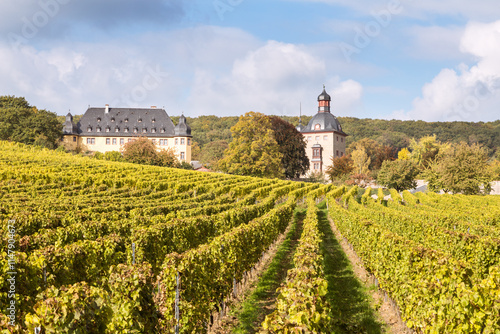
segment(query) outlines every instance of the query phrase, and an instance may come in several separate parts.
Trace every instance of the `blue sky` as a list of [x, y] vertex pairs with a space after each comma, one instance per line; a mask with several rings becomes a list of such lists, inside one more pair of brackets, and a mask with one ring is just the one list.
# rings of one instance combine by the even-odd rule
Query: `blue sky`
[[312, 115], [317, 111], [316, 99], [325, 84], [332, 98], [333, 114], [360, 118], [419, 119], [427, 121], [490, 121], [500, 119], [500, 9], [496, 0], [420, 0], [168, 0], [2, 0], [0, 7], [0, 95], [25, 96], [31, 104], [62, 114], [83, 114], [88, 106], [135, 107], [164, 106], [170, 115], [240, 115], [250, 110], [275, 115], [298, 115], [301, 104], [303, 114]]

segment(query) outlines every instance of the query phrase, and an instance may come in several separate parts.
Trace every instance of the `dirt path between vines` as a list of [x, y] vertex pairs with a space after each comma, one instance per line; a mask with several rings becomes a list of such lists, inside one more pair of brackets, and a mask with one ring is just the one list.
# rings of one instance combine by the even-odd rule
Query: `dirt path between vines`
[[372, 297], [380, 318], [386, 325], [383, 329], [383, 333], [400, 334], [409, 334], [414, 332], [406, 327], [399, 314], [397, 308], [385, 294], [384, 292], [376, 288], [373, 283], [373, 278], [365, 269], [361, 260], [342, 235], [331, 218], [328, 218], [331, 228], [337, 240], [340, 244], [344, 252], [351, 263], [354, 273], [358, 278], [367, 288]]

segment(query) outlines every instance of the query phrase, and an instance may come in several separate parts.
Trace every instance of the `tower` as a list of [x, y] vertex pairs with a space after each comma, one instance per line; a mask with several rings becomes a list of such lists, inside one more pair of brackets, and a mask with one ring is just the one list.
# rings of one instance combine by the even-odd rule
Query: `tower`
[[310, 166], [309, 173], [325, 172], [328, 167], [332, 165], [332, 158], [341, 157], [345, 155], [347, 134], [343, 132], [340, 124], [336, 117], [331, 112], [331, 97], [326, 91], [326, 87], [323, 85], [323, 91], [318, 97], [318, 112], [305, 127], [301, 127], [300, 132], [303, 134], [307, 144], [306, 153], [310, 161]]

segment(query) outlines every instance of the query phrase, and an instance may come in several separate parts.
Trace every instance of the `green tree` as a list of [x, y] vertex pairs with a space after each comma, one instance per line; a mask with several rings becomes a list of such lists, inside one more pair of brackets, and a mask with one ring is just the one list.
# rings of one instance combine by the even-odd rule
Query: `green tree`
[[485, 193], [491, 192], [491, 186], [490, 182], [493, 181], [493, 174], [488, 163], [488, 155], [486, 149], [476, 144], [469, 146], [466, 142], [461, 142], [444, 151], [440, 152], [435, 162], [431, 164], [428, 170], [424, 171], [424, 178], [428, 181], [430, 190], [435, 191], [443, 190], [447, 192], [462, 193], [467, 195]]
[[217, 141], [210, 142], [205, 145], [201, 151], [199, 157], [200, 162], [204, 164], [208, 164], [213, 167], [216, 167], [219, 160], [223, 158], [224, 152], [229, 146], [228, 142], [225, 140], [215, 140]]
[[389, 188], [394, 188], [399, 192], [405, 190], [415, 188], [417, 184], [415, 180], [419, 172], [419, 170], [414, 162], [410, 160], [402, 160], [388, 161], [388, 160], [383, 162], [382, 166], [378, 174], [377, 179], [378, 183]]
[[283, 119], [277, 116], [270, 116], [272, 127], [276, 141], [279, 146], [279, 150], [282, 155], [281, 163], [283, 167], [285, 176], [287, 178], [298, 178], [302, 175], [304, 175], [309, 168], [309, 160], [306, 153], [306, 147], [307, 145], [302, 134], [297, 130], [295, 126]]
[[62, 135], [62, 128], [56, 114], [45, 110], [40, 110], [35, 107], [29, 105], [25, 98], [21, 97], [7, 96], [0, 96], [0, 139], [20, 142], [26, 144], [36, 145], [53, 149], [57, 147]]
[[249, 112], [240, 117], [238, 123], [231, 128], [233, 140], [224, 154], [224, 158], [219, 161], [218, 166], [222, 171], [239, 175], [249, 175], [261, 177], [282, 177], [284, 173], [281, 165], [282, 155], [279, 150], [279, 146], [276, 140], [273, 132], [270, 118], [260, 113], [253, 112]]
[[344, 177], [352, 173], [354, 169], [354, 165], [352, 159], [347, 155], [340, 157], [332, 157], [332, 165], [327, 168], [326, 173], [331, 181]]

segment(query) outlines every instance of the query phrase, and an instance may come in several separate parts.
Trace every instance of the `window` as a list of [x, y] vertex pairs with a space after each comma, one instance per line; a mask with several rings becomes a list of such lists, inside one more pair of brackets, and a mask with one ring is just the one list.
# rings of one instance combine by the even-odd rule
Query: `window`
[[101, 118], [97, 118], [97, 122], [100, 122], [101, 120]]
[[163, 128], [159, 131], [162, 133], [165, 133], [165, 128]]
[[308, 136], [307, 139], [307, 141], [311, 141], [312, 140], [312, 136]]
[[156, 144], [156, 139], [152, 139], [152, 142], [155, 146]]
[[317, 141], [321, 140], [320, 139], [320, 136], [316, 136], [315, 139]]
[[147, 131], [147, 128], [143, 128], [142, 131], [144, 133], [148, 132]]
[[131, 140], [129, 137], [128, 142], [132, 142], [132, 138]]
[[314, 163], [314, 170], [320, 170], [320, 163]]
[[344, 152], [340, 152], [340, 156], [343, 157], [344, 156]]
[[336, 136], [337, 143], [339, 140], [339, 136]]
[[73, 137], [73, 142], [76, 142], [77, 140], [76, 136]]
[[112, 144], [115, 145], [117, 145], [117, 139], [115, 138], [112, 139]]
[[110, 127], [106, 127], [106, 132], [110, 132]]
[[326, 134], [323, 138], [324, 141], [327, 141], [328, 140], [328, 136]]
[[178, 145], [178, 138], [175, 138], [175, 145]]
[[153, 123], [155, 123], [155, 119], [153, 117], [152, 122]]
[[313, 148], [313, 158], [319, 158], [320, 156], [320, 152], [321, 152], [320, 148]]
[[110, 141], [111, 143], [110, 139], [111, 138], [106, 138], [106, 145], [110, 145]]
[[138, 129], [136, 128], [134, 128], [133, 132], [136, 133], [138, 132]]
[[124, 130], [125, 133], [128, 133], [129, 132], [129, 128], [127, 127], [125, 127]]
[[97, 127], [96, 130], [96, 132], [101, 132], [101, 127]]
[[339, 156], [339, 151], [337, 150], [336, 152], [336, 156]]
[[187, 145], [190, 146], [191, 145], [191, 141], [189, 137], [187, 140]]
[[185, 152], [180, 152], [180, 158], [181, 160], [185, 160]]
[[111, 118], [111, 122], [115, 122], [115, 118]]
[[152, 128], [151, 131], [152, 133], [156, 133], [156, 128]]
[[117, 126], [115, 129], [115, 132], [119, 132], [119, 128]]
[[343, 143], [344, 140], [343, 139], [345, 138], [341, 137], [341, 142]]
[[125, 118], [124, 122], [128, 122], [129, 121], [128, 118]]
[[88, 132], [92, 132], [92, 127], [89, 126], [87, 129]]
[[159, 145], [162, 146], [164, 145], [164, 140], [162, 139], [159, 140]]
[[95, 143], [95, 138], [87, 138], [87, 144], [92, 145], [96, 144]]
[[120, 138], [120, 145], [124, 145], [125, 141], [124, 142], [124, 138]]
[[164, 145], [167, 146], [168, 145], [168, 141], [166, 138], [164, 141]]
[[140, 118], [139, 117], [138, 122], [142, 122], [142, 119]]
[[319, 124], [315, 124], [315, 125], [314, 129], [317, 130], [321, 130], [321, 125]]
[[181, 145], [185, 145], [185, 138], [181, 138]]

